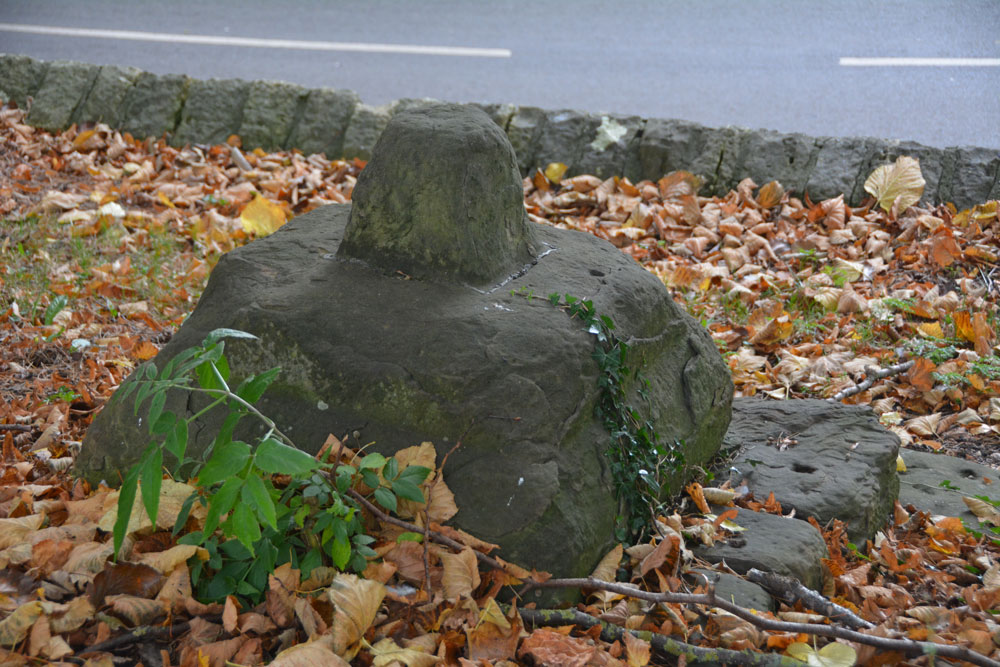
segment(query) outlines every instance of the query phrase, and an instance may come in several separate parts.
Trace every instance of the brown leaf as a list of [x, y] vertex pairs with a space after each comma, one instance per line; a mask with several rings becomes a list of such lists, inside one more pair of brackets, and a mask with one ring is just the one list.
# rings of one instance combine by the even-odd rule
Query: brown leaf
[[781, 201], [785, 193], [784, 187], [777, 181], [771, 181], [761, 187], [757, 196], [757, 202], [762, 208], [769, 209], [778, 205]]
[[660, 540], [655, 549], [642, 560], [639, 567], [640, 576], [645, 577], [649, 571], [659, 568], [675, 551], [678, 545], [675, 541], [677, 537], [669, 535]]
[[470, 596], [480, 583], [480, 578], [477, 559], [473, 550], [467, 547], [458, 553], [443, 552], [439, 555], [443, 566], [442, 584], [444, 588], [444, 595], [447, 600], [453, 601], [463, 596]]
[[962, 251], [953, 237], [949, 234], [936, 234], [928, 240], [931, 259], [941, 267], [947, 267], [962, 257]]
[[508, 614], [504, 614], [493, 598], [487, 599], [476, 623], [471, 630], [466, 629], [469, 658], [478, 661], [486, 660], [492, 662], [512, 659], [515, 655], [523, 627], [523, 623], [514, 604]]
[[529, 656], [534, 660], [534, 664], [544, 667], [584, 667], [596, 653], [597, 647], [577, 638], [569, 637], [549, 629], [543, 628], [534, 631], [522, 642], [517, 654], [521, 658]]
[[914, 363], [908, 371], [906, 376], [911, 386], [922, 392], [930, 391], [933, 387], [935, 382], [932, 375], [936, 370], [936, 365], [931, 361], [923, 357], [919, 357], [914, 360]]
[[165, 577], [155, 569], [146, 565], [126, 562], [106, 563], [104, 569], [96, 575], [88, 590], [92, 604], [97, 608], [103, 606], [105, 597], [115, 595], [127, 595], [143, 598], [152, 598], [156, 596], [165, 581]]
[[696, 482], [692, 482], [685, 487], [685, 490], [692, 499], [697, 507], [704, 514], [708, 514], [712, 512], [706, 500], [700, 483]]
[[336, 608], [333, 625], [333, 645], [336, 652], [343, 657], [352, 658], [360, 648], [360, 641], [372, 623], [385, 595], [386, 589], [381, 583], [361, 579], [351, 574], [339, 574], [327, 592], [329, 599]]
[[678, 199], [683, 196], [692, 195], [696, 195], [700, 184], [700, 179], [692, 173], [685, 171], [674, 171], [661, 178], [657, 183], [660, 194], [663, 199]]
[[230, 595], [226, 597], [222, 619], [223, 628], [230, 634], [234, 634], [237, 629], [237, 620], [239, 613], [239, 605], [234, 596]]

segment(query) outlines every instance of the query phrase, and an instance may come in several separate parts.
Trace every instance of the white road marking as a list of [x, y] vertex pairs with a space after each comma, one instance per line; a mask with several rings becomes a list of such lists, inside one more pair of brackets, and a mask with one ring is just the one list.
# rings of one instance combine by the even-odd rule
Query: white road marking
[[369, 43], [312, 41], [164, 33], [133, 31], [75, 28], [20, 24], [0, 23], [0, 31], [75, 37], [225, 46], [328, 51], [471, 57], [510, 58], [513, 54], [509, 49]]
[[838, 62], [842, 66], [875, 67], [1000, 67], [1000, 58], [944, 58], [922, 57], [841, 57]]

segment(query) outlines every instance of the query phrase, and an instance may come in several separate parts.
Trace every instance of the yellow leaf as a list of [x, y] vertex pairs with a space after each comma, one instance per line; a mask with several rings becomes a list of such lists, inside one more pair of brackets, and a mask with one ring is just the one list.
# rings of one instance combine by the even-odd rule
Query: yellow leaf
[[327, 590], [328, 597], [336, 608], [332, 625], [333, 649], [339, 655], [349, 660], [356, 655], [365, 633], [371, 625], [386, 593], [385, 586], [376, 581], [360, 579], [357, 575], [342, 573], [337, 576]]
[[609, 553], [605, 555], [591, 574], [591, 577], [603, 581], [611, 582], [615, 581], [618, 567], [623, 555], [624, 550], [622, 544], [617, 544]]
[[897, 472], [902, 473], [907, 472], [907, 468], [904, 460], [901, 455], [897, 455], [896, 468]]
[[834, 642], [828, 644], [818, 651], [808, 644], [801, 642], [796, 642], [789, 645], [786, 651], [791, 656], [814, 667], [851, 667], [856, 663], [857, 655], [854, 649], [845, 644]]
[[0, 622], [0, 646], [12, 646], [23, 641], [32, 625], [43, 613], [42, 603], [38, 601], [32, 601], [21, 605]]
[[628, 662], [628, 667], [644, 667], [649, 664], [651, 651], [651, 646], [649, 642], [634, 636], [630, 632], [625, 632], [622, 637]]
[[163, 191], [158, 191], [158, 197], [159, 201], [169, 208], [176, 208], [173, 202], [169, 198]]
[[943, 338], [944, 334], [940, 323], [936, 321], [934, 322], [928, 322], [922, 323], [917, 326], [918, 331], [924, 336], [934, 338]]
[[335, 653], [332, 649], [334, 641], [330, 635], [324, 635], [315, 641], [298, 644], [280, 652], [271, 663], [271, 667], [311, 667], [315, 665], [322, 665], [326, 667], [349, 667], [348, 663]]
[[17, 518], [6, 518], [0, 519], [0, 549], [4, 549], [24, 541], [28, 533], [32, 532], [40, 528], [45, 518], [43, 514], [35, 514]]
[[1000, 525], [1000, 512], [992, 505], [978, 498], [972, 497], [963, 497], [963, 500], [973, 514], [981, 520], [986, 521], [994, 525]]
[[442, 661], [442, 659], [434, 655], [411, 648], [401, 648], [390, 638], [385, 638], [373, 645], [370, 650], [374, 659], [373, 664], [377, 667], [382, 667], [397, 662], [410, 667], [430, 667]]
[[555, 184], [559, 184], [568, 168], [566, 164], [555, 162], [549, 164], [544, 168], [544, 173], [548, 180]]
[[896, 204], [896, 211], [901, 212], [919, 201], [924, 191], [925, 182], [922, 176], [918, 160], [907, 156], [899, 156], [893, 165], [884, 165], [875, 169], [865, 182], [864, 189], [876, 199], [877, 203], [883, 210], [888, 211]]
[[730, 504], [735, 497], [736, 493], [733, 489], [723, 489], [715, 487], [704, 487], [702, 492], [706, 500], [711, 504], [725, 506]]
[[492, 597], [487, 599], [481, 611], [477, 625], [484, 623], [490, 623], [504, 630], [510, 630], [511, 624], [507, 617], [496, 602]]
[[258, 237], [268, 236], [286, 223], [285, 211], [278, 205], [270, 201], [256, 192], [254, 197], [244, 208], [240, 215], [240, 221], [244, 229]]

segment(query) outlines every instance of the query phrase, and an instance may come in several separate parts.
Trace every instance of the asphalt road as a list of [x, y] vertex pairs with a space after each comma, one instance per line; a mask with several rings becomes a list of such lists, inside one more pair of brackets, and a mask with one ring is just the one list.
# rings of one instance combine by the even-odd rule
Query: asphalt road
[[[231, 43], [211, 44], [26, 33], [0, 27], [0, 51], [44, 58], [130, 65], [158, 73], [184, 73], [198, 78], [223, 77], [281, 80], [356, 90], [365, 103], [378, 104], [404, 97], [429, 97], [452, 101], [499, 102], [686, 119], [712, 126], [730, 125], [832, 136], [865, 135], [916, 141], [938, 147], [968, 144], [1000, 149], [1000, 1], [963, 2], [952, 0], [759, 0], [669, 0], [532, 2], [508, 0], [298, 0], [182, 0], [160, 1], [0, 0], [0, 24], [147, 32], [191, 36], [485, 49], [502, 50], [501, 54], [394, 53], [373, 47], [362, 51], [324, 50], [327, 46], [294, 44], [264, 48]], [[874, 66], [844, 66], [841, 58], [986, 58], [962, 65], [913, 66], [895, 60]]]

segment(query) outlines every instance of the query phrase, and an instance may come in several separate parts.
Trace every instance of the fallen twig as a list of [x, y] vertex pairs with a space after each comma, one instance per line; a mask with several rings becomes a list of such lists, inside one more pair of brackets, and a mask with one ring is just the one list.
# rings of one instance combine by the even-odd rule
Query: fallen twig
[[10, 424], [0, 424], [0, 431], [11, 431], [26, 432], [31, 431], [34, 427], [30, 425]]
[[[364, 507], [379, 519], [383, 521], [403, 528], [412, 532], [424, 534], [424, 528], [385, 513], [359, 493], [353, 489], [348, 489], [347, 494], [359, 502]], [[428, 529], [427, 534], [436, 542], [460, 551], [466, 548], [464, 544]], [[480, 562], [492, 568], [507, 572], [513, 576], [517, 576], [509, 572], [503, 563], [477, 550], [472, 550]]]
[[847, 397], [863, 392], [872, 386], [876, 380], [881, 379], [904, 372], [914, 365], [914, 359], [881, 369], [871, 366], [865, 366], [866, 376], [864, 381], [854, 386], [842, 390], [826, 400], [833, 402], [838, 402]]
[[780, 621], [764, 617], [717, 597], [713, 592], [706, 594], [656, 593], [642, 590], [629, 585], [607, 582], [591, 578], [569, 578], [565, 579], [553, 579], [543, 582], [532, 582], [531, 588], [574, 588], [606, 591], [652, 602], [707, 605], [721, 609], [741, 618], [762, 629], [775, 632], [811, 634], [870, 645], [884, 651], [898, 651], [907, 655], [932, 655], [960, 660], [985, 667], [1000, 667], [1000, 663], [981, 654], [961, 646], [936, 644], [929, 642], [871, 636], [858, 631], [829, 625]]
[[778, 654], [747, 651], [738, 651], [721, 648], [705, 648], [679, 641], [669, 636], [648, 631], [630, 630], [608, 623], [575, 609], [556, 610], [534, 609], [517, 609], [523, 620], [535, 626], [555, 626], [571, 624], [587, 628], [600, 625], [602, 629], [601, 639], [608, 642], [620, 640], [626, 632], [634, 636], [649, 642], [654, 649], [662, 654], [677, 657], [684, 654], [689, 661], [742, 666], [797, 667], [806, 664], [792, 658]]
[[[124, 647], [136, 642], [144, 640], [154, 640], [169, 639], [188, 631], [191, 622], [185, 621], [166, 627], [140, 627], [108, 639], [95, 645], [86, 647], [77, 652], [84, 655], [93, 653], [110, 652]], [[81, 664], [87, 663], [85, 659], [73, 656], [68, 656], [62, 659]]]
[[873, 629], [875, 625], [861, 618], [846, 608], [832, 602], [815, 591], [806, 587], [796, 580], [776, 573], [762, 571], [751, 567], [746, 576], [747, 580], [762, 586], [775, 596], [780, 598], [791, 606], [797, 601], [802, 602], [804, 606], [856, 630], [863, 629]]

